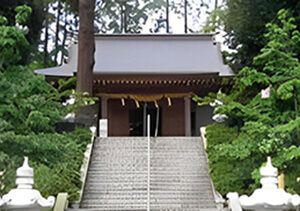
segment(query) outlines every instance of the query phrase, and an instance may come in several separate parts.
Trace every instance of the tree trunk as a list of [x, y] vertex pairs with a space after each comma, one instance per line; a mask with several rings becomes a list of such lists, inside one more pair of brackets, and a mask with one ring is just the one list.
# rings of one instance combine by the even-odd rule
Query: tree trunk
[[187, 9], [188, 5], [188, 1], [186, 0], [184, 0], [184, 33], [188, 33], [188, 19], [187, 21], [188, 17], [188, 13], [187, 15], [188, 10], [187, 12], [188, 8]]
[[218, 0], [215, 0], [215, 11], [218, 7]]
[[[58, 0], [57, 13], [56, 25], [55, 40], [55, 49], [59, 48], [58, 47], [59, 36], [60, 24], [60, 20], [62, 7], [61, 0]], [[58, 50], [55, 54], [55, 58], [54, 59], [55, 63], [57, 63]]]
[[121, 26], [120, 33], [126, 33], [126, 18], [125, 11], [125, 7], [121, 2], [120, 8], [121, 6]]
[[48, 64], [48, 44], [49, 30], [48, 32], [49, 28], [49, 17], [48, 19], [49, 11], [49, 3], [47, 3], [46, 8], [45, 23], [45, 33], [44, 48], [44, 57], [43, 61], [45, 66], [49, 65]]
[[171, 32], [169, 30], [169, 0], [166, 0], [166, 33], [167, 33]]
[[[68, 11], [69, 10], [65, 9], [64, 24], [63, 40], [62, 41], [62, 49], [61, 58], [60, 65], [62, 65], [64, 61], [65, 54], [64, 52], [66, 41], [68, 34], [67, 27], [68, 23], [67, 19], [68, 13]], [[66, 9], [67, 7], [67, 6], [65, 3], [65, 7]]]
[[[217, 30], [217, 16], [215, 15], [213, 15], [213, 21], [212, 19], [214, 30], [215, 34]], [[214, 8], [215, 6], [214, 10], [216, 11], [218, 8], [218, 0], [215, 0], [215, 4]]]
[[92, 95], [93, 80], [93, 76], [94, 58], [95, 47], [94, 34], [94, 20], [95, 0], [79, 0], [79, 25], [78, 48], [78, 57], [77, 80], [77, 86], [76, 88], [78, 92], [86, 92], [90, 95]]
[[127, 13], [127, 6], [125, 2], [124, 4], [124, 32], [125, 34], [128, 33], [128, 27], [127, 26], [128, 22], [127, 18], [128, 20]]

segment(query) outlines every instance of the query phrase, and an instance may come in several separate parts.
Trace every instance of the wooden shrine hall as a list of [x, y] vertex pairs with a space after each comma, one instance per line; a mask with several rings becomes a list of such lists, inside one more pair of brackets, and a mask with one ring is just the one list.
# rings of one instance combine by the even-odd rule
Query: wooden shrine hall
[[[96, 47], [93, 77], [93, 96], [99, 97], [99, 103], [96, 108], [97, 119], [108, 119], [108, 136], [146, 136], [146, 117], [149, 113], [151, 117], [151, 135], [158, 136], [188, 136], [199, 135], [199, 128], [211, 123], [212, 109], [208, 106], [199, 107], [191, 98], [196, 95], [204, 96], [211, 92], [216, 92], [221, 88], [230, 85], [230, 79], [233, 74], [230, 68], [223, 63], [219, 45], [214, 40], [214, 34], [195, 34], [191, 35], [95, 35], [95, 43]], [[71, 77], [76, 75], [77, 63], [77, 44], [70, 45], [68, 62], [61, 66], [36, 70], [36, 74], [42, 74], [48, 77]]]

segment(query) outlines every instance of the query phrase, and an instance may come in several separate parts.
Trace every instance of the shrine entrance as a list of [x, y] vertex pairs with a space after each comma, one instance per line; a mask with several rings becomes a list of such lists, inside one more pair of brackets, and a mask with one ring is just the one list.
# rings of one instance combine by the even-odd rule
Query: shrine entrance
[[140, 108], [136, 108], [132, 109], [129, 110], [129, 132], [130, 136], [146, 136], [147, 134], [147, 115], [150, 115], [150, 135], [153, 136], [161, 136], [161, 108], [158, 106], [152, 105], [152, 103], [143, 103]]
[[[192, 99], [193, 95], [205, 96], [209, 90], [216, 92], [219, 86], [210, 86], [218, 79], [214, 76], [174, 75], [156, 76], [144, 75], [118, 75], [106, 76], [100, 75], [94, 90], [94, 93], [100, 98], [99, 119], [108, 119], [108, 136], [146, 136], [146, 118], [149, 113], [151, 117], [151, 136], [184, 136], [199, 135], [199, 129], [206, 121], [211, 119], [212, 111], [205, 109], [200, 110], [195, 108]], [[203, 89], [197, 87], [201, 85], [203, 83]]]

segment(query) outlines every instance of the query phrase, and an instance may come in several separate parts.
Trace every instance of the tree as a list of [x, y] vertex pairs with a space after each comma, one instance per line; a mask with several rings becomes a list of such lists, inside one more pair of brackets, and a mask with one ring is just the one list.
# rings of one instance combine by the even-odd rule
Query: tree
[[[0, 71], [12, 65], [19, 65], [25, 63], [23, 55], [27, 54], [30, 47], [28, 42], [26, 38], [26, 33], [22, 30], [14, 26], [7, 26], [8, 21], [6, 17], [0, 16], [2, 24], [0, 22], [0, 50], [1, 48], [0, 55]], [[27, 18], [32, 12], [31, 8], [27, 6], [19, 6], [15, 9], [17, 13], [15, 17], [16, 21], [20, 28], [26, 24]]]
[[93, 79], [94, 55], [95, 50], [94, 31], [95, 0], [79, 0], [79, 26], [78, 49], [78, 57], [77, 80], [77, 86], [76, 88], [78, 92], [86, 92], [90, 95], [92, 95]]
[[[173, 13], [177, 14], [182, 17], [184, 21], [183, 28], [184, 33], [191, 33], [199, 32], [199, 26], [201, 18], [202, 12], [204, 12], [200, 10], [206, 9], [207, 11], [208, 7], [207, 1], [203, 0], [188, 0], [174, 1], [170, 0], [170, 11], [175, 12]], [[197, 28], [193, 27], [194, 23], [199, 23], [197, 24]]]
[[[55, 49], [58, 49], [59, 34], [61, 26], [60, 23], [60, 21], [62, 13], [62, 4], [61, 0], [58, 0], [57, 3], [57, 9], [56, 24], [55, 39], [55, 45], [54, 43]], [[55, 61], [57, 61], [58, 53], [55, 53], [54, 60]]]
[[[40, 40], [41, 31], [43, 27], [43, 22], [45, 18], [46, 12], [45, 14], [44, 8], [45, 6], [44, 1], [36, 0], [21, 0], [17, 1], [3, 0], [0, 5], [0, 16], [3, 16], [7, 18], [9, 27], [10, 26], [14, 26], [15, 22], [15, 14], [16, 16], [15, 8], [18, 6], [26, 4], [32, 8], [32, 14], [29, 18], [28, 21], [27, 26], [29, 29], [27, 36], [26, 34], [26, 38], [29, 42], [31, 47], [30, 52], [35, 52], [37, 51]], [[31, 54], [27, 51], [22, 55], [23, 59], [22, 61], [25, 63], [29, 63], [31, 58], [30, 59]]]
[[[14, 10], [17, 6], [25, 4], [32, 8], [32, 14], [29, 19], [27, 24], [28, 30], [26, 37], [30, 44], [30, 49], [22, 55], [24, 64], [27, 64], [33, 61], [43, 62], [44, 66], [48, 66], [56, 63], [58, 53], [61, 52], [65, 55], [65, 50], [60, 44], [64, 43], [60, 41], [59, 37], [65, 37], [61, 34], [67, 35], [66, 31], [61, 22], [67, 20], [67, 25], [71, 26], [72, 24], [70, 19], [74, 19], [71, 14], [69, 9], [68, 0], [27, 0], [11, 1], [3, 0], [0, 5], [0, 14], [6, 17], [8, 21], [8, 26], [14, 26], [14, 17], [16, 13]], [[54, 44], [54, 50], [50, 49], [49, 40], [53, 40]], [[56, 22], [55, 26], [50, 26], [54, 21]], [[68, 15], [63, 18], [63, 13]], [[72, 29], [67, 31], [72, 33]], [[41, 53], [41, 47], [44, 50]], [[55, 14], [57, 11], [57, 15]]]
[[45, 32], [44, 42], [43, 51], [44, 51], [43, 60], [44, 65], [48, 66], [48, 46], [49, 30], [49, 20], [48, 16], [49, 12], [49, 5], [47, 2], [46, 6], [45, 11], [47, 15], [46, 15], [44, 23], [45, 27], [44, 26]]
[[169, 0], [166, 0], [166, 33], [169, 33], [170, 31], [170, 22], [169, 7]]
[[108, 32], [117, 33], [140, 33], [142, 28], [143, 24], [145, 24], [148, 18], [148, 15], [150, 12], [160, 8], [165, 4], [164, 0], [158, 0], [154, 1], [148, 0], [118, 0], [114, 1], [98, 1], [97, 4], [96, 15], [95, 19], [99, 26], [99, 31], [103, 33], [110, 33]]
[[224, 25], [224, 29], [227, 34], [226, 44], [232, 49], [237, 51], [237, 53], [231, 56], [235, 59], [232, 62], [235, 69], [239, 69], [244, 66], [252, 64], [253, 59], [259, 52], [261, 48], [265, 45], [267, 41], [263, 35], [266, 31], [265, 25], [270, 22], [276, 19], [276, 15], [279, 10], [284, 8], [289, 9], [295, 18], [299, 30], [300, 22], [300, 2], [297, 0], [286, 1], [278, 0], [267, 1], [257, 0], [227, 0], [225, 10], [225, 14], [223, 17]]
[[19, 6], [15, 9], [16, 13], [15, 19], [17, 23], [9, 26], [5, 25], [8, 21], [2, 16], [0, 16], [0, 102], [0, 171], [4, 173], [0, 178], [0, 196], [15, 187], [15, 174], [16, 168], [20, 166], [22, 162], [23, 156], [28, 156], [32, 165], [35, 170], [35, 185], [45, 196], [54, 195], [63, 191], [69, 193], [71, 202], [78, 199], [81, 186], [80, 176], [79, 171], [81, 166], [86, 145], [90, 139], [89, 134], [86, 130], [76, 130], [75, 132], [59, 134], [55, 132], [55, 127], [57, 122], [62, 120], [68, 109], [61, 104], [62, 99], [70, 94], [71, 90], [60, 91], [63, 87], [61, 81], [58, 89], [56, 89], [45, 81], [44, 78], [33, 73], [33, 69], [36, 69], [35, 63], [27, 66], [21, 64], [22, 56], [29, 47], [29, 43], [25, 36], [27, 31], [25, 24], [31, 12], [31, 8], [27, 6]]
[[[297, 30], [296, 19], [291, 17], [289, 13], [285, 10], [280, 10], [278, 14], [278, 19], [274, 22], [267, 24], [265, 37], [266, 43], [258, 55], [254, 57], [252, 66], [243, 68], [238, 74], [232, 91], [229, 95], [223, 94], [217, 94], [217, 98], [225, 104], [219, 107], [215, 111], [219, 114], [225, 114], [228, 118], [225, 122], [210, 126], [207, 130], [209, 160], [213, 179], [218, 190], [225, 194], [230, 191], [238, 191], [241, 193], [248, 193], [252, 191], [254, 187], [258, 185], [258, 165], [264, 161], [267, 156], [272, 156], [274, 163], [280, 170], [286, 174], [287, 182], [286, 180], [287, 188], [292, 191], [300, 192], [300, 184], [296, 182], [300, 174], [299, 162], [300, 160], [300, 118], [299, 114], [300, 90], [300, 63], [296, 53], [299, 52], [300, 38], [300, 32]], [[205, 103], [212, 100], [210, 97], [205, 99], [198, 99], [198, 102]], [[252, 184], [256, 181], [255, 185]]]

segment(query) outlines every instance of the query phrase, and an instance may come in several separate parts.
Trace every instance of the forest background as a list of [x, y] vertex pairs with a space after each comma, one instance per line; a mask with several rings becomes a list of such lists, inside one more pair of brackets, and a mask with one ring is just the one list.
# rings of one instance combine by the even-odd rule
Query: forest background
[[[177, 1], [167, 0], [125, 0], [105, 1], [96, 1], [95, 20], [95, 33], [142, 33], [148, 20], [152, 18], [148, 33], [173, 33], [169, 14], [175, 14], [182, 19], [182, 28], [184, 33], [198, 33], [219, 31], [223, 36], [224, 43], [230, 51], [224, 53], [224, 58], [238, 75], [232, 96], [216, 96], [228, 104], [215, 112], [224, 113], [230, 117], [226, 122], [210, 126], [208, 133], [209, 153], [211, 172], [217, 188], [224, 194], [229, 191], [249, 192], [255, 187], [259, 165], [266, 155], [277, 156], [276, 165], [288, 175], [288, 187], [294, 191], [300, 190], [297, 178], [300, 174], [294, 163], [300, 163], [298, 150], [299, 134], [299, 83], [299, 51], [300, 2], [296, 0], [283, 1], [279, 0], [270, 1], [256, 0], [228, 0], [224, 1], [186, 0]], [[67, 45], [78, 38], [78, 13], [74, 1], [62, 0], [2, 0], [0, 6], [0, 169], [2, 171], [0, 193], [1, 195], [14, 186], [14, 174], [16, 167], [20, 165], [23, 156], [28, 155], [36, 172], [36, 187], [45, 195], [55, 195], [59, 192], [66, 191], [70, 193], [70, 201], [78, 199], [78, 191], [81, 185], [79, 171], [86, 145], [91, 139], [88, 131], [79, 129], [72, 133], [57, 133], [54, 126], [70, 111], [60, 103], [72, 92], [73, 85], [63, 81], [54, 87], [45, 81], [43, 77], [34, 75], [32, 71], [38, 67], [47, 67], [63, 63], [67, 56]], [[257, 100], [261, 89], [271, 86], [276, 90], [271, 102]], [[271, 110], [253, 113], [253, 107], [263, 105], [268, 102]], [[267, 121], [274, 115], [283, 117], [273, 124]], [[225, 152], [217, 157], [212, 156], [221, 150]], [[268, 116], [264, 119], [258, 118], [262, 113]], [[278, 126], [282, 126], [279, 132], [272, 130]], [[203, 25], [195, 24], [201, 20], [205, 20]], [[254, 130], [259, 127], [260, 134]], [[197, 99], [202, 104], [204, 99]]]

